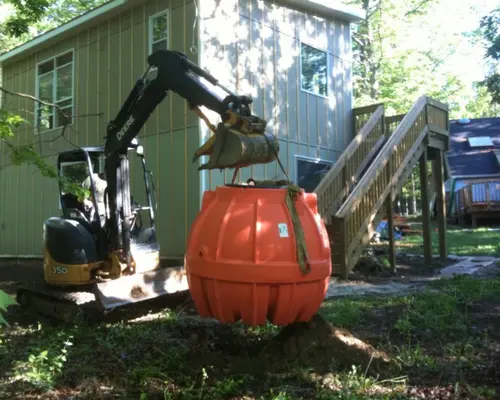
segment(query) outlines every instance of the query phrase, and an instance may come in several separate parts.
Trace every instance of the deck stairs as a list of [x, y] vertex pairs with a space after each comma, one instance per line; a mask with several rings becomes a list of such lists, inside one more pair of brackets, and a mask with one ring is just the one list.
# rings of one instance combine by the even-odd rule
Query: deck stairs
[[[364, 249], [369, 243], [378, 224], [392, 209], [392, 203], [407, 181], [415, 165], [420, 164], [422, 182], [427, 182], [427, 172], [423, 176], [421, 171], [426, 171], [427, 162], [436, 158], [436, 154], [448, 151], [449, 145], [448, 106], [426, 96], [421, 96], [406, 114], [386, 117], [383, 103], [359, 108], [353, 109], [355, 137], [315, 189], [318, 199], [318, 207], [327, 227], [331, 241], [333, 274], [347, 277], [356, 264]], [[429, 202], [429, 198], [421, 200]]]

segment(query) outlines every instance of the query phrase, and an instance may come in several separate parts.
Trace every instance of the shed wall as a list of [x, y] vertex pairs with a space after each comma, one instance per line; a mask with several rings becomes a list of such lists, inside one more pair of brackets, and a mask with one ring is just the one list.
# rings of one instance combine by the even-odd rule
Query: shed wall
[[[104, 144], [107, 122], [114, 117], [137, 79], [146, 70], [148, 50], [148, 17], [166, 9], [170, 9], [170, 49], [181, 51], [198, 63], [197, 55], [189, 53], [193, 38], [198, 39], [198, 31], [192, 29], [196, 11], [192, 0], [151, 0], [143, 2], [137, 0], [134, 7], [80, 32], [71, 37], [13, 63], [3, 65], [3, 85], [8, 90], [35, 95], [36, 64], [69, 49], [74, 49], [74, 117], [61, 138], [62, 128], [37, 134], [33, 130], [34, 105], [31, 100], [5, 95], [2, 104], [7, 109], [22, 115], [28, 121], [16, 131], [15, 141], [19, 144], [33, 143], [48, 162], [55, 165], [57, 152], [78, 146]], [[199, 126], [197, 117], [187, 109], [185, 101], [173, 93], [160, 105], [145, 125], [139, 136], [144, 146], [148, 164], [154, 175], [158, 201], [157, 222], [162, 257], [182, 257], [189, 225], [198, 210], [200, 178], [195, 165], [191, 163], [192, 154], [199, 147]], [[0, 150], [0, 254], [21, 255], [42, 255], [41, 237], [43, 221], [51, 216], [60, 215], [57, 182], [42, 177], [31, 167], [10, 165], [4, 147]], [[138, 171], [132, 171], [132, 190], [143, 191], [143, 185]]]

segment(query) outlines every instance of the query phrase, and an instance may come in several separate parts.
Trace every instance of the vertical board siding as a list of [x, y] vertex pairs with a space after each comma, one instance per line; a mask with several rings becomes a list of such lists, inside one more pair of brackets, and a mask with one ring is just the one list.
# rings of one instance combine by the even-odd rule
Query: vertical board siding
[[[203, 26], [201, 35], [202, 45], [201, 61], [203, 66], [229, 88], [235, 88], [238, 93], [251, 95], [254, 99], [252, 112], [268, 121], [268, 130], [280, 138], [280, 158], [291, 180], [296, 180], [296, 155], [300, 155], [334, 161], [345, 148], [351, 139], [349, 116], [351, 107], [349, 23], [331, 20], [299, 10], [291, 9], [271, 0], [218, 0], [202, 3], [200, 12]], [[324, 98], [301, 91], [300, 72], [300, 41], [327, 52], [329, 69], [328, 80], [328, 97]], [[245, 180], [252, 176], [257, 179], [274, 179], [284, 177], [275, 161], [271, 164], [249, 167], [239, 173], [239, 180]], [[212, 189], [228, 181], [232, 171], [224, 173], [215, 170], [204, 174], [204, 189]], [[205, 140], [212, 134], [202, 125], [201, 139]], [[219, 122], [218, 115], [207, 112], [213, 122]]]
[[[149, 17], [168, 8], [170, 13], [170, 49], [183, 52], [193, 61], [198, 62], [198, 55], [189, 53], [193, 38], [193, 25], [196, 13], [193, 0], [150, 0], [134, 2], [134, 7], [84, 29], [73, 36], [10, 64], [3, 65], [3, 84], [6, 89], [35, 95], [36, 64], [69, 49], [74, 49], [74, 120], [64, 133], [67, 140], [61, 137], [61, 128], [38, 135], [34, 134], [34, 104], [30, 100], [4, 95], [3, 105], [9, 110], [18, 111], [28, 122], [17, 130], [15, 140], [17, 144], [34, 143], [48, 163], [55, 165], [58, 152], [76, 146], [103, 145], [107, 124], [117, 113], [136, 81], [146, 71], [148, 51]], [[156, 219], [162, 257], [183, 257], [187, 233], [199, 207], [200, 176], [196, 165], [191, 162], [193, 153], [199, 146], [199, 128], [197, 116], [187, 109], [185, 100], [170, 92], [168, 97], [152, 115], [139, 135], [144, 148], [149, 169], [153, 172], [158, 204]], [[32, 167], [18, 167], [10, 165], [3, 146], [0, 150], [0, 254], [25, 255], [42, 255], [42, 222], [52, 216], [60, 216], [57, 182], [43, 177]], [[144, 202], [142, 170], [134, 165], [132, 173], [132, 191], [137, 200]], [[198, 25], [194, 35], [198, 39]]]

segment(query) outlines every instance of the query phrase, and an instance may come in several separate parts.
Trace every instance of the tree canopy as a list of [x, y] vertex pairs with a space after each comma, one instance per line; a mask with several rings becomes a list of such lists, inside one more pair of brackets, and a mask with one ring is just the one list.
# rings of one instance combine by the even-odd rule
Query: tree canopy
[[489, 67], [489, 72], [487, 77], [482, 83], [487, 89], [492, 98], [492, 103], [500, 104], [500, 7], [497, 7], [492, 13], [482, 18], [481, 23], [486, 50], [486, 57]]
[[[490, 93], [479, 83], [484, 76], [478, 75], [479, 68], [474, 59], [480, 46], [477, 39], [477, 27], [470, 27], [460, 21], [472, 20], [475, 15], [478, 22], [484, 10], [478, 10], [474, 3], [457, 7], [455, 0], [410, 0], [406, 2], [395, 0], [351, 0], [350, 4], [363, 8], [367, 17], [353, 28], [354, 82], [355, 104], [359, 106], [381, 102], [385, 103], [389, 113], [399, 114], [406, 112], [420, 95], [426, 94], [450, 105], [450, 118], [495, 116], [496, 112], [492, 106]], [[442, 22], [443, 15], [447, 15], [448, 20], [459, 19], [456, 24]], [[470, 68], [464, 68], [464, 63], [468, 64]], [[485, 18], [494, 18], [491, 14]]]

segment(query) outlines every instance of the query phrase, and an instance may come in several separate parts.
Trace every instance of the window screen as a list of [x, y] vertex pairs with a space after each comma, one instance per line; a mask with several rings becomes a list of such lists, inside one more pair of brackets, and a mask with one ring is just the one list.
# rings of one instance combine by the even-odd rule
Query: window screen
[[310, 160], [298, 158], [297, 161], [297, 184], [307, 192], [313, 192], [314, 190], [331, 167], [332, 167], [333, 163], [326, 161], [322, 161]]
[[301, 43], [301, 86], [303, 90], [313, 94], [325, 97], [327, 96], [327, 72], [328, 70], [327, 53], [303, 43]]

